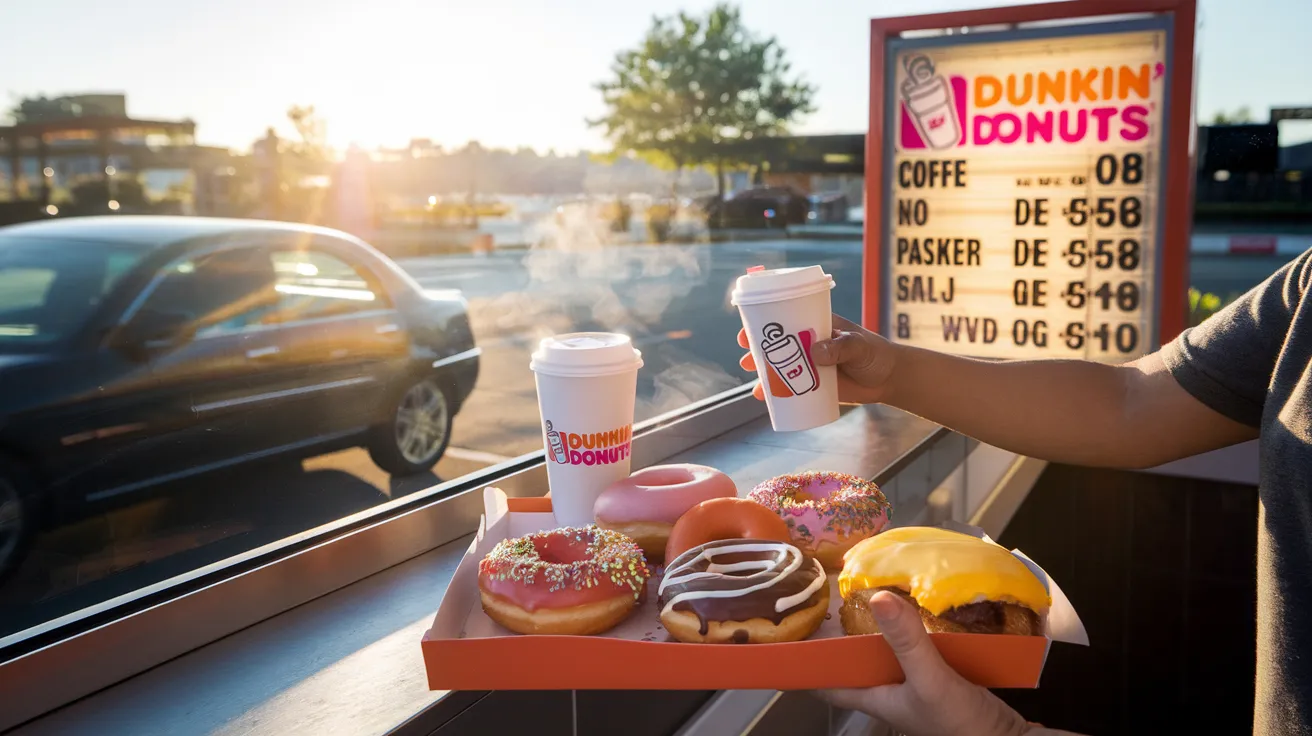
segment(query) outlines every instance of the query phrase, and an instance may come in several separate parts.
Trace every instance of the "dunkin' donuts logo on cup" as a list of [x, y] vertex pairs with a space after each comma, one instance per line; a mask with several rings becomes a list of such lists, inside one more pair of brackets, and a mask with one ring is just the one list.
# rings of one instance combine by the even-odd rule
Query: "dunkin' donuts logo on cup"
[[1086, 67], [1055, 65], [1051, 68], [974, 76], [944, 75], [927, 55], [916, 52], [901, 59], [905, 76], [898, 88], [898, 146], [900, 150], [948, 149], [960, 146], [1072, 143], [1094, 140], [1101, 142], [1136, 142], [1148, 136], [1150, 111], [1163, 93], [1164, 62]]
[[764, 326], [760, 346], [767, 363], [767, 374], [771, 395], [777, 398], [785, 398], [810, 392], [819, 388], [819, 376], [811, 356], [811, 346], [815, 342], [816, 332], [812, 329], [803, 330], [795, 334], [789, 334], [780, 323], [771, 322]]
[[632, 429], [631, 425], [603, 432], [583, 433], [574, 433], [558, 430], [551, 420], [545, 422], [548, 447], [547, 454], [551, 461], [558, 464], [594, 466], [592, 465], [608, 465], [628, 459], [630, 453]]

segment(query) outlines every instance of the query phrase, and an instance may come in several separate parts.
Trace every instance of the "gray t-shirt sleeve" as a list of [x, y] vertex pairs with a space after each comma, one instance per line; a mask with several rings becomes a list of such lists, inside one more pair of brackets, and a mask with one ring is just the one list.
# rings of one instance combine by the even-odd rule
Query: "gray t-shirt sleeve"
[[1162, 356], [1174, 379], [1191, 395], [1212, 409], [1238, 422], [1255, 427], [1259, 426], [1276, 363], [1282, 351], [1303, 291], [1307, 288], [1312, 249], [1282, 268], [1265, 281], [1198, 326], [1188, 329], [1162, 349]]

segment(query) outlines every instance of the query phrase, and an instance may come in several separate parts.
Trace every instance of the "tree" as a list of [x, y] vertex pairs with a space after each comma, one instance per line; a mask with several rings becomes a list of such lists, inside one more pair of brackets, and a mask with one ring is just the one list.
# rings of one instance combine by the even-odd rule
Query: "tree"
[[588, 124], [603, 129], [615, 156], [633, 153], [656, 165], [678, 171], [684, 167], [712, 164], [716, 167], [718, 190], [723, 195], [725, 165], [745, 163], [734, 145], [760, 137], [786, 134], [789, 124], [813, 110], [811, 103], [815, 88], [792, 73], [785, 53], [774, 37], [761, 39], [744, 27], [738, 7], [721, 2], [702, 17], [682, 13], [669, 17], [655, 17], [644, 39], [634, 49], [618, 52], [611, 66], [611, 78], [597, 84], [608, 113]]
[[49, 98], [42, 95], [20, 99], [10, 108], [9, 115], [15, 124], [39, 122], [73, 117], [77, 114], [68, 100], [59, 98]]
[[320, 162], [327, 159], [329, 155], [326, 134], [326, 123], [316, 112], [314, 106], [292, 105], [287, 112], [287, 116], [297, 133], [299, 140], [290, 144], [291, 152], [312, 161]]
[[1216, 112], [1211, 120], [1211, 124], [1217, 125], [1241, 124], [1254, 122], [1249, 106], [1241, 106], [1231, 114], [1223, 110]]
[[314, 223], [331, 220], [331, 200], [327, 197], [329, 190], [320, 184], [332, 169], [332, 152], [327, 144], [326, 123], [313, 106], [292, 105], [287, 111], [287, 117], [296, 132], [296, 139], [279, 140], [270, 130], [272, 138], [269, 142], [273, 152], [271, 189], [262, 195], [275, 218]]
[[[8, 113], [13, 122], [17, 124], [52, 121], [88, 116], [123, 116], [123, 97], [115, 95], [87, 95], [48, 97], [42, 94], [30, 97], [11, 96], [14, 102]], [[117, 96], [118, 104], [113, 101]]]

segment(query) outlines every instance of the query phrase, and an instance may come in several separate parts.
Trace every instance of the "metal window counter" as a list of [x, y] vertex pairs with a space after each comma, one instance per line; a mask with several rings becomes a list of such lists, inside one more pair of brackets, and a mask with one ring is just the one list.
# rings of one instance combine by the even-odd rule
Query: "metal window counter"
[[[679, 691], [429, 692], [418, 642], [431, 621], [446, 584], [469, 544], [468, 535], [202, 647], [17, 728], [22, 736], [93, 732], [107, 734], [416, 734], [499, 733], [526, 726], [541, 734], [773, 733], [770, 722], [788, 722], [787, 733], [838, 733], [842, 725], [828, 708], [804, 693]], [[773, 476], [811, 468], [853, 473], [880, 482], [893, 505], [894, 524], [933, 524], [948, 518], [978, 522], [993, 507], [1020, 460], [974, 442], [927, 421], [887, 407], [851, 407], [832, 425], [803, 433], [775, 434], [764, 415], [663, 458], [657, 440], [635, 456], [635, 467], [667, 461], [699, 462], [723, 469], [744, 489]], [[657, 432], [680, 433], [678, 423]]]

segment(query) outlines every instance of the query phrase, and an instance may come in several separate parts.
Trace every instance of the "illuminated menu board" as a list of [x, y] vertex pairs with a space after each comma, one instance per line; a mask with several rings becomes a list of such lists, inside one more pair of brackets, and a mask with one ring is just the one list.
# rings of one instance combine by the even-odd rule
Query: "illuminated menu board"
[[1092, 32], [1075, 27], [1041, 38], [977, 41], [970, 35], [889, 43], [885, 90], [886, 128], [883, 297], [884, 334], [899, 342], [959, 354], [993, 358], [1080, 358], [1119, 363], [1156, 349], [1159, 238], [1165, 134], [1167, 35], [1164, 29]]

